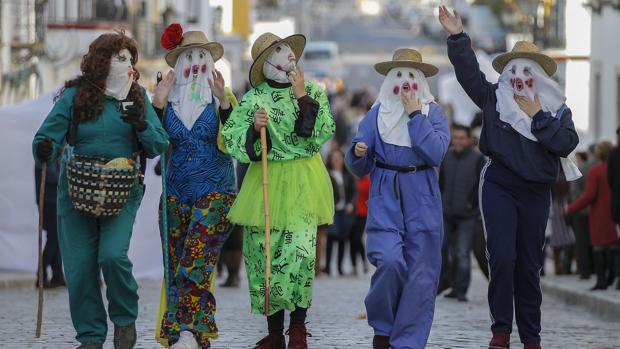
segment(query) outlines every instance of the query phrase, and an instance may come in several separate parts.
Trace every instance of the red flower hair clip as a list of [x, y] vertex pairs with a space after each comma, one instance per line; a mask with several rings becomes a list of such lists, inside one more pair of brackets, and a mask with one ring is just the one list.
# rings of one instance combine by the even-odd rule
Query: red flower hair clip
[[171, 50], [178, 46], [181, 42], [183, 33], [183, 29], [179, 23], [172, 23], [166, 27], [161, 37], [161, 44], [163, 48], [167, 50]]

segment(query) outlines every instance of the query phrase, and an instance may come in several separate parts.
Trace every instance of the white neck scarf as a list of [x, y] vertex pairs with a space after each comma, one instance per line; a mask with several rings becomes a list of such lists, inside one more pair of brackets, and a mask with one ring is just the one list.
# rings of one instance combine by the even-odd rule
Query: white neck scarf
[[295, 66], [295, 56], [290, 47], [285, 44], [281, 44], [271, 52], [263, 65], [263, 73], [267, 79], [282, 83], [289, 83], [287, 73], [293, 70]]
[[[212, 76], [214, 69], [214, 61], [209, 51], [203, 48], [192, 48], [182, 52], [177, 59], [174, 69], [176, 77], [175, 83], [170, 94], [169, 100], [173, 109], [177, 116], [187, 128], [191, 130], [195, 122], [199, 117], [207, 106], [213, 102], [214, 98], [210, 87], [208, 81]], [[218, 103], [216, 99], [216, 108]]]
[[430, 103], [434, 101], [434, 96], [430, 93], [430, 89], [425, 76], [420, 70], [412, 68], [397, 67], [390, 70], [381, 86], [378, 97], [373, 106], [379, 104], [378, 119], [378, 129], [382, 140], [386, 143], [407, 147], [411, 147], [411, 138], [408, 131], [407, 123], [409, 119], [404, 110], [401, 93], [402, 89], [412, 89], [416, 97], [419, 98], [422, 104], [422, 114], [428, 115]]
[[[564, 105], [566, 98], [561, 88], [554, 80], [550, 78], [539, 64], [531, 59], [517, 58], [509, 61], [499, 78], [496, 93], [497, 100], [496, 109], [501, 120], [511, 125], [511, 127], [523, 136], [533, 141], [538, 141], [531, 130], [532, 118], [522, 111], [514, 99], [514, 95], [524, 96], [532, 100], [538, 95], [543, 111], [551, 113], [553, 117], [558, 117], [557, 113]], [[567, 180], [572, 181], [582, 176], [572, 159], [561, 158], [561, 164]]]
[[122, 49], [118, 54], [113, 56], [110, 62], [110, 70], [107, 78], [106, 79], [105, 94], [115, 98], [120, 101], [125, 100], [126, 99], [133, 82], [133, 69], [131, 61], [132, 56], [128, 49]]

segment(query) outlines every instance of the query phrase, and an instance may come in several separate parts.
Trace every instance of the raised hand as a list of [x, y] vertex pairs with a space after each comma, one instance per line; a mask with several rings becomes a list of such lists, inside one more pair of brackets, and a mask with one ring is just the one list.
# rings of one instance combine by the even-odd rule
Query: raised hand
[[422, 105], [419, 99], [415, 95], [412, 91], [405, 92], [403, 89], [401, 93], [402, 103], [405, 111], [407, 115], [409, 115], [416, 111], [421, 111], [422, 107]]
[[208, 81], [210, 87], [213, 92], [213, 94], [220, 102], [220, 107], [225, 110], [230, 107], [230, 103], [227, 96], [225, 92], [225, 82], [222, 73], [216, 69], [211, 72], [211, 77]]
[[288, 73], [288, 80], [292, 85], [295, 96], [298, 99], [306, 95], [304, 74], [302, 69], [300, 67], [296, 66], [292, 71]]
[[357, 157], [362, 157], [366, 155], [368, 149], [367, 145], [363, 142], [357, 142], [354, 149], [354, 152]]
[[535, 96], [534, 100], [529, 99], [528, 97], [515, 95], [514, 98], [520, 109], [531, 118], [538, 113], [542, 109], [541, 104], [538, 95]]
[[254, 129], [258, 132], [260, 132], [260, 129], [267, 126], [268, 119], [268, 115], [265, 109], [261, 107], [261, 108], [257, 110], [254, 114], [254, 120], [255, 118], [254, 125]]
[[440, 22], [443, 27], [450, 35], [454, 35], [462, 33], [463, 29], [462, 20], [459, 14], [454, 10], [452, 14], [443, 4], [439, 8], [439, 15], [438, 17]]
[[176, 78], [174, 72], [170, 69], [164, 78], [155, 88], [155, 89], [152, 101], [153, 106], [159, 109], [163, 109], [165, 107], [168, 100], [168, 96], [174, 84]]

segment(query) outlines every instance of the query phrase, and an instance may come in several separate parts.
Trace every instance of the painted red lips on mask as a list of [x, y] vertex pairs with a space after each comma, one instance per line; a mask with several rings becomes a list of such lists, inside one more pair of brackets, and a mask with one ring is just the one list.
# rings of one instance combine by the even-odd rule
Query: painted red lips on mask
[[512, 78], [510, 81], [513, 88], [514, 89], [519, 92], [523, 90], [524, 89], [524, 85], [523, 81], [519, 78]]

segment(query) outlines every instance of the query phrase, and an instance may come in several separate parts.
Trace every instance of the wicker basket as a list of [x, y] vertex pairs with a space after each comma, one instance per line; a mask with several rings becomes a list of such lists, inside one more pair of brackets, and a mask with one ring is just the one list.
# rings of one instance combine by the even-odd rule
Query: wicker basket
[[69, 195], [75, 209], [95, 217], [108, 217], [117, 215], [125, 205], [137, 178], [140, 176], [140, 171], [134, 167], [130, 168], [114, 168], [106, 167], [107, 160], [103, 158], [75, 155], [67, 161], [66, 170], [68, 182]]

